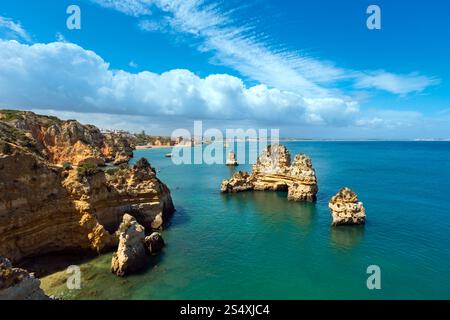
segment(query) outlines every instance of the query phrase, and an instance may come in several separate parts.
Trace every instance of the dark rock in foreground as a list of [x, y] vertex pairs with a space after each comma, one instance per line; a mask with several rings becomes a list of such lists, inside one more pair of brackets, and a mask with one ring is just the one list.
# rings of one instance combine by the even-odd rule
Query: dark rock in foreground
[[40, 287], [40, 280], [34, 277], [34, 275], [27, 272], [26, 270], [18, 268], [14, 268], [9, 260], [0, 256], [0, 300], [50, 300], [51, 298], [46, 295]]
[[145, 246], [148, 251], [149, 254], [155, 254], [161, 252], [165, 245], [165, 243], [163, 239], [161, 234], [157, 232], [155, 232], [145, 238]]

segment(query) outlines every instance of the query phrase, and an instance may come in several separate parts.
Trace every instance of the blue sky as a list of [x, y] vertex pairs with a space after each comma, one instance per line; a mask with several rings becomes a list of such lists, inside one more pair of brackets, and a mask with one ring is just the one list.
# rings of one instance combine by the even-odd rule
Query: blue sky
[[[0, 11], [0, 107], [22, 108], [92, 123], [99, 126], [141, 130], [157, 134], [170, 134], [175, 128], [192, 126], [192, 120], [205, 120], [207, 126], [223, 128], [233, 127], [280, 128], [282, 136], [317, 138], [450, 138], [450, 2], [442, 0], [416, 1], [353, 0], [281, 1], [259, 0], [243, 1], [157, 0], [130, 0], [38, 1], [1, 1]], [[76, 3], [81, 9], [82, 30], [68, 30], [66, 26], [66, 7]], [[381, 8], [382, 30], [368, 30], [366, 8], [375, 3]]]

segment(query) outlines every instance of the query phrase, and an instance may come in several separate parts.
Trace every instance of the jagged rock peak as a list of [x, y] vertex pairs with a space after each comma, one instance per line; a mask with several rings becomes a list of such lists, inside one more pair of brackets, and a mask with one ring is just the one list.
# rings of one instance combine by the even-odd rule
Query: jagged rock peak
[[253, 167], [253, 172], [258, 173], [276, 173], [283, 174], [287, 173], [287, 168], [289, 168], [291, 164], [291, 156], [288, 149], [283, 145], [275, 144], [277, 145], [269, 145], [262, 153]]

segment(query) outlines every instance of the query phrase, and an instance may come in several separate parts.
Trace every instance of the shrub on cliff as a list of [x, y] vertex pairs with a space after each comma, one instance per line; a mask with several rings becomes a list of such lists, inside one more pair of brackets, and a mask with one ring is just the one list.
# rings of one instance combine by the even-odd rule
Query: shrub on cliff
[[8, 143], [1, 141], [0, 142], [0, 154], [10, 154], [12, 153], [12, 149], [9, 143]]
[[63, 165], [63, 170], [68, 171], [72, 169], [72, 164], [69, 162], [64, 162]]
[[14, 120], [18, 118], [23, 112], [18, 110], [0, 110], [0, 116], [1, 120], [8, 121]]
[[115, 168], [111, 168], [106, 170], [105, 172], [107, 175], [111, 175], [111, 176], [116, 174], [120, 169], [121, 168], [117, 168], [117, 167]]
[[82, 176], [91, 176], [99, 172], [98, 166], [96, 164], [92, 163], [87, 163], [80, 165], [77, 169], [79, 174]]

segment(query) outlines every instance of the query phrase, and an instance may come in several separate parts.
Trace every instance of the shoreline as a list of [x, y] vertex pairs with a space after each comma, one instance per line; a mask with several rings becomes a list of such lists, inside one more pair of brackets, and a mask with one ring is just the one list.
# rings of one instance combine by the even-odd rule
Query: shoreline
[[149, 146], [151, 147], [143, 146], [137, 146], [136, 145], [135, 150], [143, 150], [160, 149], [169, 149], [174, 147], [176, 146]]

